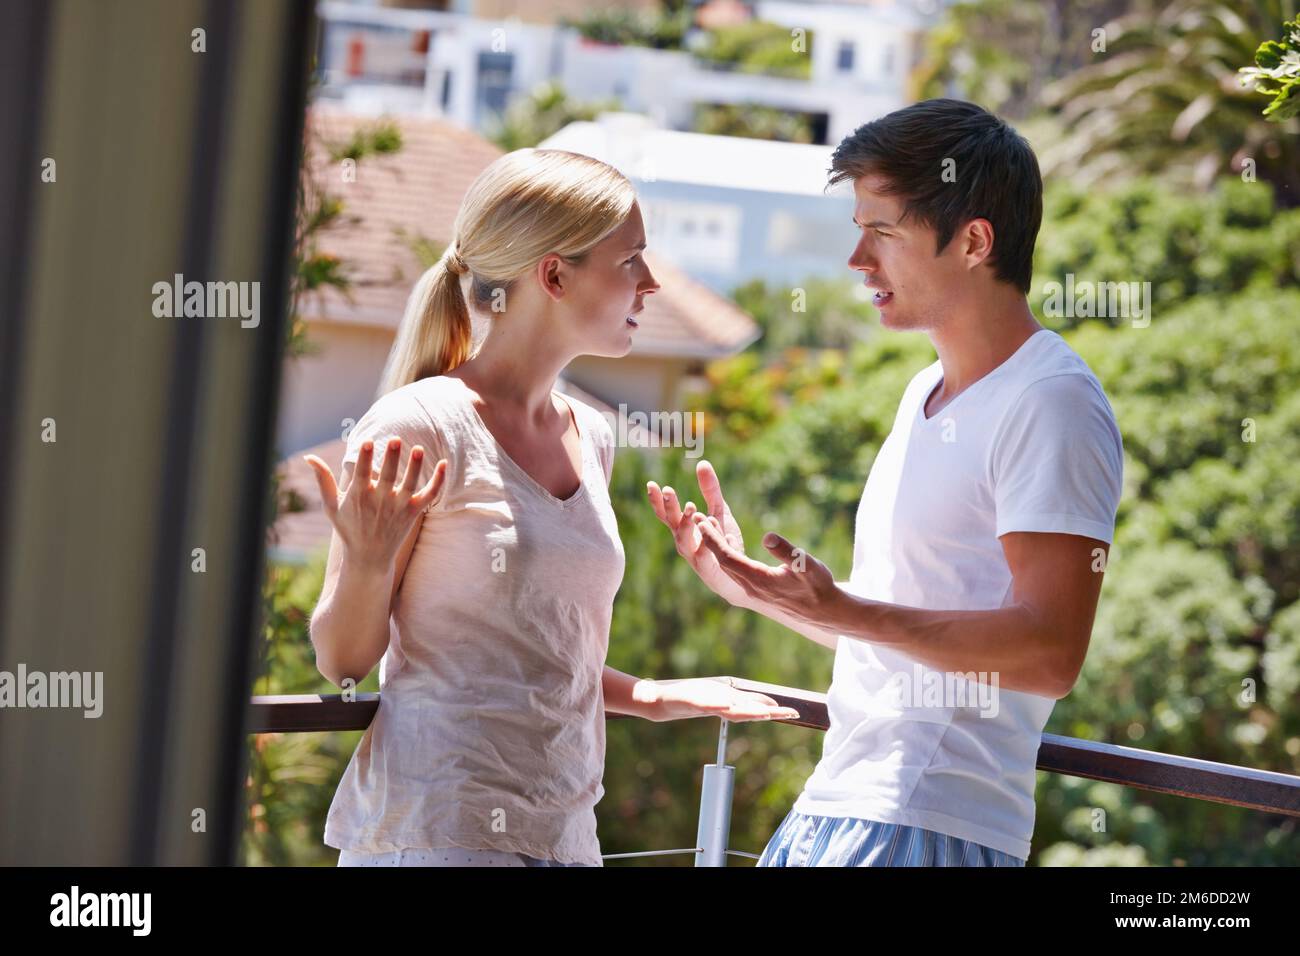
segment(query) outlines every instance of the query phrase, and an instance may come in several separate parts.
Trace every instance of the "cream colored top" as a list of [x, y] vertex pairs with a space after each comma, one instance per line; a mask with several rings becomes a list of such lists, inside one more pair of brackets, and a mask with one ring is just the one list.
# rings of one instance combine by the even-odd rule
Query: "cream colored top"
[[624, 553], [607, 490], [614, 454], [614, 433], [596, 409], [566, 395], [581, 436], [583, 465], [581, 489], [564, 501], [550, 494], [507, 455], [474, 408], [469, 389], [458, 379], [442, 376], [416, 381], [381, 398], [353, 428], [344, 461], [354, 463], [366, 438], [375, 441], [377, 470], [385, 440], [395, 435], [403, 439], [402, 471], [411, 446], [422, 443], [426, 451], [423, 483], [440, 457], [449, 461], [443, 492], [427, 509], [391, 615], [389, 645], [380, 665], [381, 705], [345, 770], [327, 817], [324, 843], [341, 849], [386, 852], [405, 847], [458, 847], [507, 850], [569, 863], [601, 864], [594, 808], [604, 794], [605, 720], [602, 681], [613, 601], [624, 574]]

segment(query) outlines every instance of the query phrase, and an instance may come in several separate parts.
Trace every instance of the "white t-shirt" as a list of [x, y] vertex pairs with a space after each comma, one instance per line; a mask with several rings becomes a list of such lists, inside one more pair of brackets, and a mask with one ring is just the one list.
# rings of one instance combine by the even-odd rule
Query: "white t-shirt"
[[[857, 511], [853, 569], [846, 589], [862, 597], [916, 608], [958, 610], [995, 609], [1012, 603], [1012, 577], [998, 537], [1009, 532], [1060, 532], [1111, 542], [1122, 483], [1122, 441], [1110, 404], [1088, 365], [1055, 332], [1038, 330], [1005, 362], [960, 393], [929, 420], [923, 405], [943, 378], [939, 361], [919, 372], [906, 389], [893, 426], [872, 467]], [[1028, 859], [1035, 816], [1035, 769], [1041, 734], [1056, 700], [999, 687], [993, 674], [964, 679], [938, 672], [894, 649], [843, 636], [838, 643], [828, 700], [829, 722], [822, 757], [793, 808], [798, 812], [919, 826]]]

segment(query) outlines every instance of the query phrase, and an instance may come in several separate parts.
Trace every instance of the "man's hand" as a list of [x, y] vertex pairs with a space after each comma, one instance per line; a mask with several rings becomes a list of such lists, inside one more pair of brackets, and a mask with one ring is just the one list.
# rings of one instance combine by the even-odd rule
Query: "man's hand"
[[[682, 507], [672, 486], [661, 489], [656, 482], [650, 481], [646, 484], [650, 503], [656, 514], [673, 534], [676, 549], [688, 562], [706, 586], [733, 605], [741, 607], [751, 607], [744, 591], [736, 581], [722, 571], [712, 551], [703, 545], [703, 539], [693, 520], [699, 513], [694, 503], [689, 501]], [[696, 469], [698, 483], [710, 517], [716, 520], [719, 532], [733, 549], [743, 553], [744, 545], [741, 532], [722, 494], [718, 477], [708, 460], [700, 460]]]
[[841, 593], [830, 570], [821, 562], [780, 535], [770, 532], [764, 536], [763, 545], [783, 563], [780, 567], [774, 567], [749, 559], [741, 549], [734, 547], [716, 518], [695, 513], [691, 518], [702, 538], [703, 549], [711, 552], [721, 572], [743, 591], [747, 605], [774, 608], [801, 622], [819, 624], [829, 604]]

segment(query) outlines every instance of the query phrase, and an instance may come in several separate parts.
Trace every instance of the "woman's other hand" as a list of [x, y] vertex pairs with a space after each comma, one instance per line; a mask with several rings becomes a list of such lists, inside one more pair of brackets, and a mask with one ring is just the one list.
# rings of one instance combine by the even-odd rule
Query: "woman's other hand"
[[662, 721], [706, 716], [723, 718], [734, 722], [799, 719], [800, 714], [796, 709], [783, 706], [767, 695], [738, 689], [725, 678], [696, 678], [670, 681], [643, 681], [638, 684], [637, 694], [656, 707], [659, 715], [656, 719]]

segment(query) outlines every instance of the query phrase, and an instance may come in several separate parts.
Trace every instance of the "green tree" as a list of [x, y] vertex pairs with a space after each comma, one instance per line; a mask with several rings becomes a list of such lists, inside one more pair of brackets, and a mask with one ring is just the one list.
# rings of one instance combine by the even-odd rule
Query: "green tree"
[[605, 101], [581, 104], [572, 101], [559, 83], [547, 83], [538, 87], [525, 97], [516, 98], [500, 118], [492, 121], [488, 133], [488, 138], [506, 152], [523, 148], [534, 147], [572, 122], [594, 120], [600, 113], [619, 110], [619, 102], [613, 99]]
[[811, 31], [805, 31], [797, 39], [786, 26], [763, 21], [753, 20], [742, 24], [714, 29], [705, 32], [702, 42], [693, 46], [694, 53], [704, 63], [723, 68], [732, 68], [740, 72], [786, 76], [806, 80], [811, 74], [811, 54], [813, 37]]
[[1240, 170], [1247, 159], [1256, 163], [1258, 177], [1276, 184], [1283, 206], [1300, 205], [1300, 152], [1296, 138], [1300, 120], [1272, 124], [1261, 117], [1256, 97], [1236, 80], [1240, 65], [1251, 61], [1259, 37], [1272, 35], [1282, 21], [1284, 0], [1251, 0], [1230, 5], [1213, 0], [1175, 0], [1154, 10], [1138, 9], [1104, 25], [1106, 52], [1098, 52], [1093, 63], [1070, 73], [1044, 89], [1043, 100], [1061, 122], [1064, 135], [1039, 156], [1045, 175], [1068, 175], [1076, 185], [1088, 185], [1119, 174], [1152, 173], [1207, 188], [1220, 174]]
[[734, 289], [730, 295], [739, 307], [753, 317], [763, 331], [755, 347], [766, 356], [774, 357], [793, 347], [843, 349], [868, 338], [876, 311], [859, 293], [860, 286], [850, 281], [815, 277], [806, 280], [798, 286], [769, 286], [763, 279], [755, 279]]
[[564, 25], [573, 27], [586, 39], [600, 43], [649, 47], [659, 49], [681, 49], [692, 22], [692, 12], [682, 4], [665, 4], [661, 9], [641, 10], [621, 8], [599, 8], [588, 11], [584, 16], [576, 20], [562, 19]]
[[[1238, 294], [1249, 289], [1292, 288], [1300, 286], [1300, 210], [1275, 208], [1271, 185], [1224, 178], [1205, 194], [1191, 194], [1162, 179], [1141, 177], [1122, 181], [1107, 189], [1092, 189], [1059, 180], [1051, 184], [1044, 195], [1044, 224], [1036, 247], [1031, 305], [1042, 315], [1048, 282], [1064, 283], [1068, 273], [1085, 282], [1149, 282], [1154, 320], [1174, 306], [1197, 296]], [[1042, 316], [1044, 323], [1058, 330], [1072, 327], [1083, 320], [1055, 314]], [[1129, 324], [1126, 317], [1109, 316], [1110, 324]]]
[[696, 104], [691, 130], [698, 133], [809, 144], [814, 142], [812, 118], [808, 115], [755, 104]]
[[1030, 4], [1008, 0], [976, 0], [947, 6], [942, 18], [924, 37], [922, 57], [909, 78], [911, 98], [921, 99], [958, 94], [1012, 120], [1025, 120], [1044, 109], [1040, 94], [1045, 84], [1091, 62], [1092, 31], [1109, 20], [1138, 6], [1136, 0], [1051, 0]]
[[1262, 113], [1268, 119], [1279, 123], [1300, 114], [1300, 17], [1283, 24], [1283, 34], [1280, 40], [1263, 42], [1255, 53], [1255, 67], [1242, 68], [1243, 82], [1252, 86], [1257, 93], [1273, 97]]

